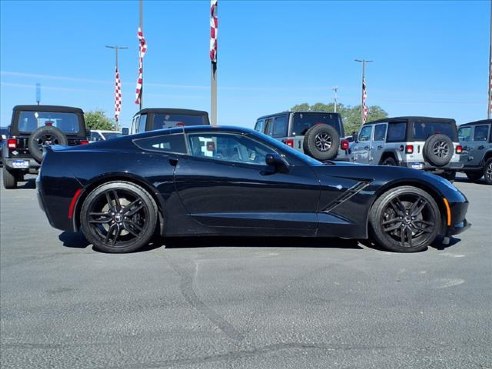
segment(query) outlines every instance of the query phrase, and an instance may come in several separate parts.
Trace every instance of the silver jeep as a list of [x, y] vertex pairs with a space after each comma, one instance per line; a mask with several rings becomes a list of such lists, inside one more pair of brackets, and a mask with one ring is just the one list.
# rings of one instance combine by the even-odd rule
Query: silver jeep
[[453, 181], [457, 172], [464, 165], [459, 161], [462, 148], [458, 140], [457, 127], [455, 120], [451, 119], [409, 116], [403, 117], [388, 118], [366, 123], [362, 126], [358, 134], [356, 142], [352, 145], [350, 155], [351, 161], [369, 164], [402, 166], [433, 172]]
[[463, 164], [463, 171], [471, 181], [477, 181], [483, 176], [487, 184], [492, 184], [492, 119], [487, 119], [463, 124], [459, 126], [458, 135], [460, 143], [463, 147], [463, 155], [460, 157]]

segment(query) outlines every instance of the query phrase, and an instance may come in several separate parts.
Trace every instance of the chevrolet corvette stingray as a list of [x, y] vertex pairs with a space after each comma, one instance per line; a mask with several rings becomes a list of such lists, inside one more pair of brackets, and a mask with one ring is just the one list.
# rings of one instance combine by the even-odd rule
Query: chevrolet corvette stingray
[[52, 226], [63, 231], [81, 232], [95, 248], [106, 252], [119, 253], [135, 251], [149, 243], [154, 236], [162, 237], [239, 236], [323, 237], [368, 240], [387, 250], [399, 252], [415, 252], [467, 229], [469, 225], [465, 217], [468, 206], [466, 196], [446, 180], [435, 175], [403, 167], [375, 166], [341, 162], [319, 162], [261, 133], [237, 127], [189, 126], [147, 132], [76, 147], [49, 146], [45, 148], [41, 169], [36, 181], [38, 200]]

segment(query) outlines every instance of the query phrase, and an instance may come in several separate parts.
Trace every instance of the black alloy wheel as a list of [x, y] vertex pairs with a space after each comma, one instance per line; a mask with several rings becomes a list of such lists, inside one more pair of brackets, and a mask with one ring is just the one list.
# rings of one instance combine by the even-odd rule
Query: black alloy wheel
[[492, 185], [492, 158], [489, 158], [486, 163], [485, 165], [484, 172], [484, 177], [485, 181], [488, 185]]
[[82, 231], [88, 240], [99, 250], [112, 253], [122, 253], [135, 251], [148, 244], [155, 231], [158, 217], [156, 203], [146, 190], [135, 184], [128, 182], [109, 182], [98, 187], [89, 194], [82, 205], [81, 216]]
[[411, 186], [402, 186], [390, 190], [377, 199], [370, 211], [370, 226], [373, 239], [376, 243], [388, 250], [399, 252], [414, 252], [423, 250], [434, 241], [437, 236], [440, 227], [441, 217], [438, 206], [433, 198], [426, 192], [418, 188]]

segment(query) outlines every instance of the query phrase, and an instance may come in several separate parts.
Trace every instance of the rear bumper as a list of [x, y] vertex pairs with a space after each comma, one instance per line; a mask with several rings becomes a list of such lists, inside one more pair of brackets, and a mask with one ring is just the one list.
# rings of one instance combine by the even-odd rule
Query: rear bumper
[[41, 165], [32, 158], [3, 158], [3, 163], [5, 167], [9, 169], [9, 171], [15, 171], [24, 173], [37, 174]]
[[444, 166], [438, 167], [437, 167], [426, 162], [421, 162], [415, 161], [407, 162], [403, 161], [401, 165], [402, 166], [415, 169], [430, 171], [437, 172], [454, 171], [458, 171], [462, 169], [463, 167], [463, 163], [459, 162], [451, 162]]

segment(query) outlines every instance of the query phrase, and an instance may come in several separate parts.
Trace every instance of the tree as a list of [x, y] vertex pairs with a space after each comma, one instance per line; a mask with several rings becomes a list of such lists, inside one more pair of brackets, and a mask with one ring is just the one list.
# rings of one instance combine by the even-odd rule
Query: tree
[[115, 130], [115, 125], [113, 121], [107, 117], [105, 115], [104, 111], [100, 110], [85, 112], [84, 115], [87, 128], [93, 130]]
[[[341, 115], [344, 125], [345, 134], [348, 135], [355, 131], [357, 132], [360, 128], [361, 124], [361, 106], [359, 105], [354, 107], [337, 104], [337, 108], [336, 111]], [[335, 111], [333, 103], [326, 104], [318, 102], [312, 105], [306, 103], [298, 104], [291, 108], [291, 111], [308, 111], [331, 112]], [[371, 121], [387, 117], [389, 115], [380, 106], [368, 106], [368, 114], [367, 121]]]

